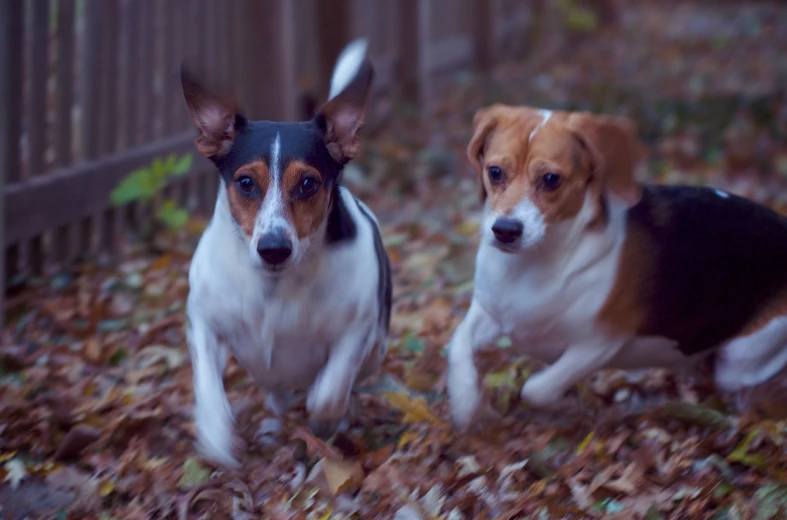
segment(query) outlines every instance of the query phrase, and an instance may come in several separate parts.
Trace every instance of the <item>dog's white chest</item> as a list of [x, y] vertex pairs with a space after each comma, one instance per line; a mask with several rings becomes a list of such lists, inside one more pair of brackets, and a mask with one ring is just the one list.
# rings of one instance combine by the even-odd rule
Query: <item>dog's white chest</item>
[[517, 257], [500, 252], [482, 244], [477, 263], [475, 297], [498, 322], [504, 334], [508, 335], [522, 352], [546, 362], [554, 362], [569, 346], [598, 333], [596, 325], [596, 315], [604, 303], [614, 282], [617, 255], [615, 251], [602, 256], [601, 260], [584, 262], [597, 256], [592, 249], [586, 254], [565, 262], [544, 263], [533, 265], [522, 265]]

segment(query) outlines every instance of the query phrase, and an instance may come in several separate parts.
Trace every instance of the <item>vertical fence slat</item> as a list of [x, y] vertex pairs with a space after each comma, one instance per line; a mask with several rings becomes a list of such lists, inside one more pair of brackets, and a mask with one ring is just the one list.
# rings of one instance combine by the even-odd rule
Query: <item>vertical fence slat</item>
[[93, 238], [94, 223], [99, 222], [98, 218], [94, 216], [85, 216], [78, 222], [76, 244], [76, 251], [75, 253], [78, 258], [85, 258], [94, 249]]
[[95, 159], [99, 152], [99, 144], [96, 137], [99, 131], [101, 103], [101, 43], [100, 39], [103, 7], [105, 4], [105, 0], [84, 0], [85, 28], [83, 47], [84, 58], [82, 72], [81, 98], [80, 102], [83, 116], [81, 138], [82, 157], [87, 160]]
[[5, 174], [6, 183], [11, 184], [19, 180], [21, 176], [20, 140], [22, 109], [20, 101], [22, 94], [23, 48], [24, 19], [23, 0], [6, 0], [2, 3], [3, 15], [0, 19], [3, 29], [0, 33], [2, 57], [4, 64], [3, 71], [14, 71], [14, 74], [2, 74], [0, 81], [3, 89], [2, 110], [1, 115], [4, 131], [0, 133], [0, 153], [0, 166]]
[[19, 154], [20, 115], [21, 110], [19, 101], [21, 94], [22, 49], [23, 29], [23, 0], [7, 0], [0, 3], [0, 71], [17, 71], [16, 74], [5, 73], [0, 76], [0, 327], [4, 322], [4, 302], [6, 277], [13, 274], [18, 266], [18, 246], [6, 247], [4, 230], [7, 223], [5, 212], [5, 186], [19, 178], [20, 159]]
[[156, 116], [153, 112], [153, 102], [155, 93], [153, 89], [152, 74], [152, 65], [154, 61], [154, 27], [154, 19], [153, 2], [142, 0], [139, 3], [138, 26], [140, 37], [138, 41], [140, 55], [136, 64], [136, 73], [139, 81], [137, 90], [138, 100], [137, 144], [147, 143], [153, 138]]
[[49, 1], [32, 2], [31, 35], [30, 39], [31, 47], [29, 67], [29, 95], [27, 116], [28, 151], [27, 170], [28, 176], [36, 176], [42, 174], [45, 168], [46, 146], [46, 88], [48, 76], [48, 23]]
[[138, 115], [136, 92], [138, 88], [136, 72], [136, 65], [138, 61], [138, 25], [137, 21], [138, 3], [134, 0], [130, 0], [124, 3], [124, 9], [122, 15], [122, 47], [121, 62], [122, 96], [121, 103], [122, 111], [121, 116], [123, 140], [123, 149], [131, 148], [136, 142], [136, 123]]
[[55, 231], [53, 236], [52, 251], [53, 260], [62, 267], [70, 262], [73, 249], [71, 246], [71, 226], [65, 225], [57, 228]]
[[56, 116], [54, 130], [54, 163], [57, 168], [72, 164], [72, 129], [71, 112], [74, 99], [74, 80], [73, 76], [74, 60], [74, 0], [58, 0], [57, 38], [57, 49], [56, 68], [57, 72], [56, 87]]
[[94, 139], [100, 139], [100, 155], [109, 155], [117, 149], [118, 108], [118, 92], [119, 80], [118, 76], [119, 62], [119, 5], [117, 1], [104, 2], [100, 36], [101, 44], [101, 56], [100, 60], [101, 66], [101, 108], [99, 128], [99, 135], [94, 136]]
[[245, 99], [248, 104], [251, 118], [290, 121], [297, 117], [298, 86], [294, 64], [295, 54], [294, 44], [296, 21], [293, 3], [288, 0], [272, 0], [264, 2], [253, 0], [244, 0], [244, 59], [242, 68], [243, 84], [246, 88]]
[[[166, 93], [164, 108], [166, 114], [165, 118], [164, 133], [169, 134], [175, 133], [182, 126], [181, 115], [180, 85], [178, 72], [182, 55], [182, 40], [185, 35], [183, 29], [183, 18], [180, 0], [171, 0], [164, 3], [164, 25], [163, 38], [165, 58], [163, 79]], [[233, 3], [231, 1], [227, 8]]]
[[[28, 177], [37, 176], [43, 174], [46, 167], [46, 104], [48, 72], [49, 68], [48, 51], [49, 37], [48, 33], [49, 13], [49, 2], [45, 1], [31, 2], [31, 17], [30, 24], [31, 32], [29, 41], [31, 46], [28, 65], [29, 79], [27, 110], [27, 134], [28, 148], [26, 172]], [[32, 275], [39, 275], [43, 273], [44, 260], [43, 235], [38, 235], [29, 239], [27, 265]]]

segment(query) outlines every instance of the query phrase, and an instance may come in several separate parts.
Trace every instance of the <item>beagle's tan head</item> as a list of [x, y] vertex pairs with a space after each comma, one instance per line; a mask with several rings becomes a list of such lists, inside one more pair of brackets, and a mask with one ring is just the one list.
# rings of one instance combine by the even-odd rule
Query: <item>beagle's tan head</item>
[[591, 226], [604, 221], [607, 202], [610, 196], [628, 205], [636, 204], [640, 196], [640, 188], [634, 177], [634, 171], [639, 152], [634, 124], [626, 118], [579, 112], [551, 111], [497, 104], [477, 111], [473, 122], [474, 134], [467, 148], [468, 158], [479, 174], [481, 201], [485, 203], [485, 219], [482, 232], [499, 249], [511, 252], [531, 247], [550, 234], [550, 228], [576, 224]]

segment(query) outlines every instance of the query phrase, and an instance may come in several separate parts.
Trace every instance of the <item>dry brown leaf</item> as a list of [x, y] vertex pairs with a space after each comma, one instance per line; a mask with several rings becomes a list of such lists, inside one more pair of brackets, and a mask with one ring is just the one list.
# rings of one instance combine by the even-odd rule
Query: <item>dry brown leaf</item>
[[322, 469], [324, 473], [328, 488], [334, 495], [354, 490], [361, 486], [363, 479], [363, 469], [359, 461], [354, 460], [338, 459], [330, 457], [326, 457], [321, 460], [322, 464]]

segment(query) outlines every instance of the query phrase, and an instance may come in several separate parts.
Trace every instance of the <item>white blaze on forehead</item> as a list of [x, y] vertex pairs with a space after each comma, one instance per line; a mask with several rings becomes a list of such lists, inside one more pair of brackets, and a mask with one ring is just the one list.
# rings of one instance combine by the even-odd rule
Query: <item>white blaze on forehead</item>
[[545, 126], [552, 116], [552, 110], [539, 110], [539, 115], [543, 118], [539, 125], [535, 127], [529, 136], [529, 143], [533, 138], [538, 130]]
[[268, 166], [270, 178], [267, 191], [260, 207], [255, 224], [255, 234], [257, 238], [265, 231], [272, 228], [282, 226], [286, 226], [286, 221], [283, 216], [284, 204], [281, 181], [282, 171], [280, 152], [280, 134], [277, 132], [276, 136], [271, 145], [270, 154], [270, 161]]
[[363, 39], [358, 39], [347, 45], [338, 58], [332, 75], [329, 99], [332, 99], [344, 90], [356, 76], [366, 54], [367, 48], [367, 40]]
[[270, 162], [269, 168], [272, 179], [278, 180], [281, 176], [280, 153], [280, 134], [277, 132], [276, 136], [271, 145]]

